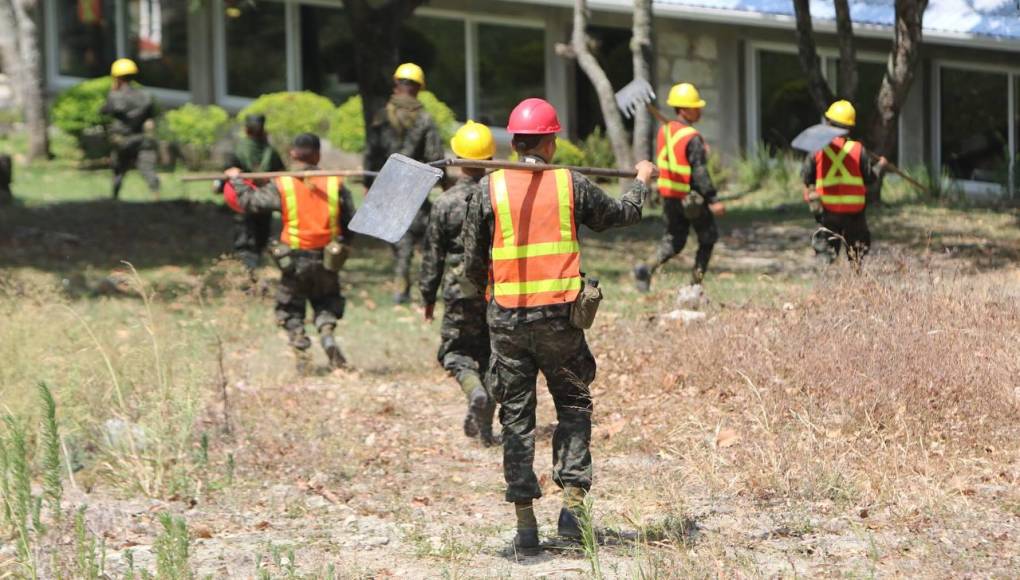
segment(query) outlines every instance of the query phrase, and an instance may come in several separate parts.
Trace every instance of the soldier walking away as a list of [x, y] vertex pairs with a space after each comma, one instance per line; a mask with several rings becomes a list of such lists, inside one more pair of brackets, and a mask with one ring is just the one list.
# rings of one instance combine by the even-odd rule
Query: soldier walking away
[[[852, 263], [857, 265], [870, 250], [871, 238], [865, 215], [867, 190], [877, 183], [887, 163], [886, 157], [878, 157], [874, 165], [870, 162], [871, 157], [860, 142], [841, 136], [805, 160], [802, 171], [804, 198], [821, 227], [812, 237], [812, 245], [819, 260], [825, 264], [831, 264], [843, 248]], [[826, 123], [849, 131], [856, 125], [856, 111], [852, 104], [845, 100], [837, 100], [825, 112]]]
[[[417, 64], [403, 63], [394, 72], [394, 92], [385, 107], [377, 111], [367, 133], [364, 165], [368, 170], [379, 171], [391, 154], [398, 153], [425, 163], [442, 159], [444, 155], [442, 139], [434, 121], [418, 99], [418, 94], [425, 86], [425, 73]], [[398, 289], [394, 296], [394, 301], [400, 304], [409, 302], [411, 285], [411, 265], [415, 246], [420, 245], [425, 235], [431, 204], [426, 200], [408, 231], [393, 247], [395, 259], [395, 277]]]
[[[237, 191], [239, 204], [247, 212], [281, 212], [282, 226], [279, 242], [274, 245], [272, 253], [282, 272], [275, 311], [278, 323], [288, 332], [289, 341], [297, 356], [299, 372], [306, 373], [310, 367], [310, 341], [305, 332], [306, 303], [310, 304], [322, 345], [332, 368], [346, 367], [346, 360], [334, 336], [335, 327], [344, 314], [345, 299], [341, 293], [338, 271], [343, 262], [336, 257], [346, 255], [346, 248], [354, 236], [347, 228], [355, 210], [350, 193], [339, 176], [302, 179], [291, 177], [278, 177], [255, 189], [237, 176], [242, 171], [237, 167], [226, 170], [226, 174]], [[296, 171], [317, 170], [320, 157], [320, 142], [317, 136], [307, 133], [296, 136], [289, 154]]]
[[[500, 405], [499, 417], [503, 428], [504, 472], [507, 487], [505, 499], [515, 505], [517, 532], [514, 542], [517, 548], [537, 548], [538, 528], [532, 501], [542, 495], [534, 469], [536, 413], [536, 382], [539, 371], [544, 375], [556, 409], [558, 422], [553, 438], [553, 481], [563, 489], [564, 504], [558, 522], [558, 534], [569, 539], [581, 538], [578, 518], [593, 479], [590, 447], [592, 403], [590, 388], [597, 366], [582, 330], [571, 322], [571, 310], [584, 285], [577, 230], [583, 224], [595, 231], [638, 223], [655, 166], [647, 160], [637, 164], [637, 178], [619, 201], [608, 195], [580, 173], [562, 169], [541, 172], [498, 170], [480, 181], [481, 194], [471, 198], [463, 232], [465, 271], [461, 284], [466, 295], [478, 294], [490, 286], [492, 299], [487, 307], [492, 353], [487, 379], [490, 393]], [[553, 105], [533, 97], [521, 102], [511, 113], [508, 125], [514, 150], [523, 162], [544, 163], [553, 158], [560, 124]]]
[[132, 168], [138, 168], [154, 198], [159, 199], [160, 183], [156, 170], [158, 159], [158, 145], [155, 135], [156, 104], [152, 96], [133, 82], [139, 71], [135, 62], [126, 58], [115, 60], [111, 67], [113, 85], [101, 112], [113, 118], [110, 128], [113, 172], [112, 194], [114, 199], [118, 199], [125, 174]]
[[[491, 430], [495, 406], [484, 387], [482, 376], [489, 366], [490, 349], [488, 328], [485, 320], [486, 304], [483, 296], [464, 297], [457, 280], [463, 269], [463, 248], [460, 238], [469, 200], [482, 192], [478, 183], [485, 174], [483, 169], [463, 168], [463, 174], [452, 188], [443, 193], [432, 207], [424, 244], [420, 286], [427, 321], [432, 321], [438, 290], [442, 286], [444, 306], [438, 359], [445, 369], [455, 377], [467, 398], [468, 408], [463, 427], [465, 435], [472, 438], [478, 437], [486, 447], [499, 443]], [[491, 131], [485, 125], [468, 121], [451, 139], [451, 149], [460, 158], [481, 160], [493, 158], [496, 148]]]
[[716, 200], [717, 193], [708, 171], [708, 147], [700, 133], [693, 126], [700, 118], [705, 103], [694, 84], [680, 83], [671, 88], [667, 102], [676, 111], [677, 119], [660, 128], [657, 139], [658, 190], [663, 202], [663, 216], [666, 228], [655, 254], [633, 269], [638, 291], [649, 292], [653, 274], [665, 263], [684, 249], [692, 225], [697, 236], [698, 246], [691, 278], [691, 285], [696, 294], [700, 294], [701, 287], [714, 246], [719, 237], [715, 216], [724, 213], [724, 205]]
[[[278, 152], [270, 145], [265, 129], [266, 115], [248, 115], [245, 119], [245, 136], [237, 145], [226, 167], [238, 167], [244, 172], [270, 172], [283, 171], [285, 166]], [[250, 273], [254, 272], [267, 245], [270, 238], [272, 219], [272, 212], [240, 213], [234, 215], [234, 250], [236, 255]], [[216, 183], [217, 190], [222, 191], [224, 183]], [[265, 180], [259, 180], [254, 183], [259, 186], [265, 184]]]

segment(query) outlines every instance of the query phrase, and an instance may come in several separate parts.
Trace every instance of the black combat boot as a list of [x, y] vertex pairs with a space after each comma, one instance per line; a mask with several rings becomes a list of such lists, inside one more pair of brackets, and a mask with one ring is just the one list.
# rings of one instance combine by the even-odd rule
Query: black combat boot
[[486, 406], [479, 418], [479, 434], [481, 442], [484, 446], [489, 447], [501, 445], [502, 441], [501, 435], [493, 433], [493, 421], [496, 408], [496, 403], [489, 398]]
[[565, 486], [563, 489], [563, 497], [564, 505], [561, 510], [558, 521], [557, 530], [558, 536], [573, 540], [578, 540], [582, 539], [581, 523], [578, 515], [585, 509], [584, 498], [586, 494], [585, 490], [579, 487], [571, 486]]
[[535, 552], [539, 547], [538, 527], [533, 508], [533, 502], [529, 500], [525, 502], [515, 503], [515, 512], [517, 523], [517, 530], [513, 542], [513, 546], [515, 550], [527, 552]]
[[312, 369], [312, 359], [308, 350], [311, 346], [311, 340], [304, 334], [303, 330], [289, 332], [289, 342], [295, 354], [297, 372], [303, 376], [310, 374]]
[[321, 331], [321, 336], [320, 341], [329, 361], [330, 369], [341, 369], [347, 367], [347, 361], [333, 334], [333, 326], [324, 326]]

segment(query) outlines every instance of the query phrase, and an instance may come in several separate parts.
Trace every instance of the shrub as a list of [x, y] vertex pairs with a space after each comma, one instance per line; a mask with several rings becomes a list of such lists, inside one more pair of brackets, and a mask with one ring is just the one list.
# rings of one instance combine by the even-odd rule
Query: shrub
[[294, 137], [301, 133], [310, 132], [321, 136], [327, 134], [334, 109], [331, 101], [327, 98], [310, 92], [277, 92], [263, 95], [238, 113], [238, 120], [243, 122], [244, 118], [251, 114], [264, 114], [267, 118], [266, 128], [271, 142], [278, 150], [287, 150]]
[[105, 125], [110, 120], [107, 116], [99, 113], [112, 86], [112, 81], [110, 77], [101, 77], [82, 82], [61, 93], [53, 103], [50, 114], [51, 123], [65, 132], [79, 139], [87, 129]]
[[[333, 145], [350, 152], [362, 152], [365, 146], [365, 131], [362, 100], [359, 94], [350, 98], [337, 108], [332, 115], [330, 126], [329, 139]], [[422, 91], [419, 95], [419, 99], [427, 112], [431, 115], [437, 126], [445, 144], [453, 135], [459, 124], [453, 111], [432, 93], [427, 91]]]
[[557, 138], [557, 149], [551, 163], [555, 164], [582, 166], [588, 163], [585, 151], [566, 139], [561, 138]]
[[190, 168], [197, 168], [205, 160], [209, 159], [212, 147], [228, 126], [230, 118], [228, 112], [216, 105], [205, 106], [186, 104], [180, 108], [167, 112], [161, 126], [165, 139], [184, 147], [186, 160]]
[[616, 166], [616, 158], [610, 141], [603, 131], [601, 127], [596, 127], [594, 131], [587, 136], [581, 144], [587, 163], [596, 167], [604, 167], [611, 168]]

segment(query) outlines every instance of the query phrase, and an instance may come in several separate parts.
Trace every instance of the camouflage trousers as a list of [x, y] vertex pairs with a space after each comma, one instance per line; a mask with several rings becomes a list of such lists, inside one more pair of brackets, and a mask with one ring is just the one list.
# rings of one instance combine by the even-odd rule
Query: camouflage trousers
[[486, 321], [486, 311], [487, 305], [484, 300], [462, 299], [446, 303], [441, 326], [441, 342], [437, 357], [442, 366], [458, 380], [467, 395], [472, 394], [466, 391], [471, 384], [464, 381], [465, 375], [474, 374], [480, 378], [489, 365], [490, 351], [489, 331]]
[[322, 264], [321, 252], [296, 251], [291, 253], [294, 263], [293, 268], [282, 272], [280, 283], [277, 294], [275, 311], [278, 324], [287, 330], [293, 347], [306, 349], [310, 345], [305, 335], [305, 318], [308, 305], [312, 308], [314, 325], [321, 334], [331, 334], [338, 320], [342, 318], [345, 310], [345, 298], [342, 296], [338, 274], [325, 269]]
[[272, 220], [272, 213], [246, 213], [244, 214], [234, 214], [234, 239], [233, 248], [237, 257], [245, 266], [249, 270], [253, 270], [258, 266], [260, 258], [268, 243], [271, 234]]
[[866, 215], [863, 211], [855, 214], [844, 214], [825, 212], [817, 219], [822, 228], [826, 228], [829, 232], [820, 229], [816, 231], [812, 239], [812, 245], [817, 255], [830, 263], [838, 256], [841, 250], [845, 251], [848, 259], [853, 262], [859, 262], [869, 252], [871, 244], [871, 235], [866, 219]]
[[404, 294], [409, 294], [412, 285], [411, 268], [415, 247], [421, 245], [424, 239], [431, 208], [431, 204], [427, 199], [418, 212], [409, 229], [392, 247], [395, 259], [394, 276], [399, 287], [398, 291]]
[[158, 161], [158, 147], [155, 141], [148, 138], [136, 136], [119, 138], [112, 148], [113, 182], [113, 196], [117, 199], [125, 174], [132, 168], [137, 169], [142, 176], [151, 192], [156, 193], [160, 192], [160, 181], [156, 172]]
[[568, 486], [590, 489], [592, 478], [592, 463], [590, 449], [593, 404], [589, 388], [596, 375], [596, 362], [589, 349], [582, 331], [573, 327], [566, 318], [551, 318], [522, 323], [513, 328], [490, 327], [492, 354], [488, 379], [490, 393], [500, 405], [499, 419], [503, 427], [504, 474], [507, 485], [506, 500], [510, 502], [523, 502], [541, 497], [541, 490], [534, 469], [537, 394], [536, 385], [539, 371], [544, 375], [556, 409], [558, 422], [553, 435], [553, 481], [561, 487]]
[[698, 218], [690, 220], [685, 216], [681, 199], [671, 198], [663, 198], [663, 217], [666, 228], [654, 255], [649, 259], [649, 265], [653, 272], [669, 260], [680, 253], [685, 248], [692, 225], [698, 239], [698, 247], [695, 259], [694, 275], [696, 283], [700, 281], [707, 269], [715, 244], [718, 240], [719, 235], [714, 216], [710, 211], [704, 210]]

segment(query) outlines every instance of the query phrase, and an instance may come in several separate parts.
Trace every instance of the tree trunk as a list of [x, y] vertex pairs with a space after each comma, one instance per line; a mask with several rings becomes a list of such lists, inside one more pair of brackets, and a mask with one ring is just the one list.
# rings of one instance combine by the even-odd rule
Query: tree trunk
[[48, 121], [45, 96], [43, 89], [43, 76], [42, 63], [37, 38], [37, 30], [32, 13], [36, 6], [35, 0], [11, 0], [17, 21], [18, 41], [22, 65], [21, 70], [20, 89], [28, 137], [28, 159], [49, 159]]
[[837, 36], [840, 56], [838, 72], [839, 86], [839, 94], [841, 98], [855, 102], [858, 85], [858, 72], [853, 25], [847, 0], [835, 0], [834, 4], [836, 17]]
[[428, 0], [389, 0], [377, 6], [368, 0], [345, 0], [344, 6], [351, 29], [357, 31], [358, 42], [354, 43], [354, 56], [359, 90], [363, 104], [363, 116], [366, 128], [370, 125], [375, 112], [384, 106], [392, 92], [392, 74], [399, 63], [399, 46], [403, 21]]
[[588, 9], [586, 0], [575, 0], [573, 31], [570, 46], [560, 44], [555, 48], [560, 56], [576, 59], [579, 65], [594, 86], [599, 100], [600, 108], [606, 124], [607, 134], [611, 142], [618, 167], [628, 169], [634, 165], [631, 147], [622, 115], [616, 105], [613, 88], [606, 74], [589, 48], [589, 38], [587, 34]]
[[923, 16], [929, 0], [895, 0], [895, 26], [893, 47], [888, 60], [887, 69], [876, 99], [878, 113], [873, 120], [869, 129], [870, 143], [873, 151], [882, 155], [889, 155], [895, 146], [897, 134], [896, 125], [901, 109], [913, 82], [921, 49]]
[[796, 36], [800, 61], [804, 72], [807, 76], [809, 92], [819, 113], [825, 111], [834, 98], [833, 93], [824, 76], [813, 35], [813, 27], [810, 9], [810, 0], [793, 0], [796, 18]]
[[[632, 38], [630, 44], [633, 63], [634, 78], [646, 80], [651, 86], [655, 86], [653, 75], [654, 53], [652, 34], [652, 0], [635, 0], [632, 30]], [[632, 154], [634, 160], [651, 158], [653, 154], [655, 128], [653, 120], [647, 109], [642, 108], [635, 114], [634, 129], [632, 144]]]
[[22, 66], [20, 53], [18, 47], [18, 41], [16, 33], [17, 25], [13, 8], [10, 0], [0, 0], [0, 64], [9, 79], [15, 103], [20, 107], [23, 101], [20, 92], [21, 88], [19, 80]]

